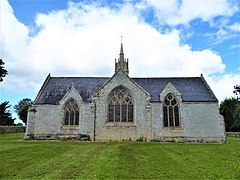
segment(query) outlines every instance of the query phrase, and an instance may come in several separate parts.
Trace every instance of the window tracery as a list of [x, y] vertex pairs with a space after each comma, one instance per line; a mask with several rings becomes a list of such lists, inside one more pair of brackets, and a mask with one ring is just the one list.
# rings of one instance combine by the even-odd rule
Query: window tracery
[[172, 94], [168, 94], [165, 99], [163, 105], [163, 111], [164, 123], [164, 127], [178, 127], [180, 126], [179, 121], [179, 105], [176, 99]]
[[65, 109], [65, 114], [64, 125], [68, 125], [75, 126], [79, 125], [79, 108], [76, 102], [72, 99], [66, 104]]
[[116, 87], [110, 94], [108, 100], [108, 122], [133, 122], [133, 100], [126, 89], [122, 87]]

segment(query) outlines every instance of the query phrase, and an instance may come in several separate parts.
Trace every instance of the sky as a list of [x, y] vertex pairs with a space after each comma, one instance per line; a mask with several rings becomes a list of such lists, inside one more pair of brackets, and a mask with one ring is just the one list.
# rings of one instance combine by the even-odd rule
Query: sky
[[[5, 63], [8, 74], [0, 85], [0, 102], [9, 101], [12, 107], [25, 97], [34, 100], [49, 72], [53, 77], [58, 76], [96, 77], [94, 76], [111, 77], [114, 73], [114, 59], [119, 57], [121, 40], [123, 44], [125, 58], [129, 58], [129, 77], [198, 77], [202, 74], [214, 92], [220, 102], [227, 98], [234, 97], [233, 90], [234, 85], [240, 84], [240, 0], [128, 0], [122, 1], [105, 0], [95, 1], [87, 0], [83, 1], [75, 0], [0, 0], [0, 57]], [[12, 109], [13, 117], [18, 118]], [[15, 123], [22, 122], [16, 119]]]

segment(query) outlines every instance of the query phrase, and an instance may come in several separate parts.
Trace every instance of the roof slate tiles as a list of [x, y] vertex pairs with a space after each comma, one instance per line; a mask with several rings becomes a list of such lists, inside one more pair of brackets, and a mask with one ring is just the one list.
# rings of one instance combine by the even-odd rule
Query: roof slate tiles
[[[173, 84], [176, 88], [182, 95], [182, 100], [186, 102], [217, 102], [217, 99], [208, 86], [201, 77], [191, 77], [189, 78], [130, 78], [134, 81], [144, 89], [151, 95], [151, 101], [158, 101], [160, 100], [159, 96], [169, 82]], [[49, 81], [46, 84], [39, 96], [36, 100], [35, 104], [58, 104], [59, 102], [70, 89], [72, 84], [74, 83], [77, 90], [85, 102], [91, 102], [91, 97], [103, 84], [107, 82], [110, 78], [104, 77], [50, 77]]]
[[133, 78], [134, 81], [142, 87], [148, 92], [150, 93], [151, 97], [151, 101], [159, 101], [160, 97], [159, 96], [161, 92], [162, 92], [169, 82], [174, 85], [177, 90], [182, 94], [182, 100], [186, 102], [213, 102], [217, 101], [216, 97], [215, 96], [212, 92], [204, 83], [204, 82], [201, 77], [188, 77], [186, 78]]

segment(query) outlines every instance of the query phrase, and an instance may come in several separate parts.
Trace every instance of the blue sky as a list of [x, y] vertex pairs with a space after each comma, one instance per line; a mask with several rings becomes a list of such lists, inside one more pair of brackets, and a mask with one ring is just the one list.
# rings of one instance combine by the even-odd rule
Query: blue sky
[[240, 1], [236, 0], [167, 0], [117, 1], [95, 1], [35, 0], [0, 0], [0, 36], [1, 41], [0, 56], [4, 61], [9, 74], [0, 85], [0, 102], [7, 101], [14, 105], [23, 98], [30, 98], [34, 100], [44, 80], [49, 72], [53, 76], [112, 76], [114, 72], [114, 59], [118, 57], [120, 45], [120, 37], [123, 36], [124, 52], [130, 63], [130, 77], [154, 77], [175, 76], [179, 77], [198, 76], [202, 73], [220, 101], [227, 97], [232, 97], [233, 86], [240, 83]]

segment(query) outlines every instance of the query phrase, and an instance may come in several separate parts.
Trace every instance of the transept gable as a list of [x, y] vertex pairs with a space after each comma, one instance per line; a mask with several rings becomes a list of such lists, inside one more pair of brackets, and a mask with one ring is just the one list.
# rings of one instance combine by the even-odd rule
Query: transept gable
[[73, 82], [70, 89], [59, 102], [59, 104], [64, 104], [68, 101], [70, 100], [68, 99], [73, 99], [77, 101], [75, 102], [83, 102], [83, 100], [81, 96], [78, 92], [79, 91], [75, 88], [75, 84]]
[[177, 98], [179, 102], [182, 102], [182, 95], [177, 89], [171, 82], [169, 82], [160, 94], [160, 101], [163, 102], [165, 98], [168, 94], [172, 94]]
[[[119, 86], [122, 86], [128, 89], [130, 90], [128, 91], [133, 91], [130, 89], [133, 89], [130, 87], [134, 87], [134, 88], [136, 92], [136, 88], [137, 89], [144, 93], [148, 98], [149, 100], [150, 98], [150, 94], [133, 80], [120, 69], [104, 84], [93, 94], [92, 99], [96, 98], [106, 90], [104, 89], [109, 89], [104, 93], [108, 94], [115, 88]], [[135, 92], [131, 92], [133, 93]]]

